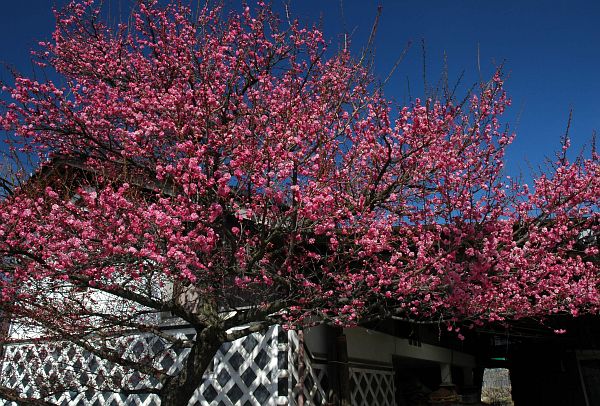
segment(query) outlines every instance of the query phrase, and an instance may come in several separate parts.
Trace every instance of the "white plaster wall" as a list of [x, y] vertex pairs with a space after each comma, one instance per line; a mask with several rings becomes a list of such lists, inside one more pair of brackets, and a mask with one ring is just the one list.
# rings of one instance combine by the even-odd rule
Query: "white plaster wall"
[[347, 338], [348, 352], [349, 359], [367, 360], [390, 364], [392, 363], [392, 356], [398, 356], [441, 363], [454, 365], [462, 367], [476, 367], [476, 361], [474, 356], [458, 351], [438, 346], [423, 343], [421, 346], [410, 345], [408, 339], [396, 337], [382, 333], [362, 328], [345, 328], [344, 332]]
[[[439, 363], [471, 368], [476, 366], [475, 357], [462, 352], [424, 343], [420, 346], [410, 345], [408, 339], [395, 337], [387, 334], [362, 328], [345, 328], [344, 333], [347, 339], [348, 355], [351, 360], [392, 365], [392, 356], [398, 356]], [[309, 350], [314, 354], [327, 355], [326, 331], [323, 325], [305, 330], [305, 342]]]

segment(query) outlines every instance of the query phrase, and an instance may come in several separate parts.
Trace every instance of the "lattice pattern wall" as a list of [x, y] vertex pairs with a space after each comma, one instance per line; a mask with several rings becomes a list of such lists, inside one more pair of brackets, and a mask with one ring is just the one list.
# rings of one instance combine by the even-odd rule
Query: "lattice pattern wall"
[[[153, 378], [143, 374], [106, 361], [81, 348], [69, 343], [47, 343], [43, 344], [11, 345], [6, 347], [1, 369], [0, 384], [15, 390], [24, 396], [37, 398], [50, 392], [57, 393], [52, 396], [46, 397], [47, 401], [61, 405], [124, 405], [137, 404], [143, 406], [152, 406], [161, 404], [154, 395], [126, 395], [112, 392], [115, 388], [138, 389], [157, 386], [158, 382]], [[166, 347], [165, 341], [155, 336], [133, 335], [112, 341], [111, 347], [125, 358], [136, 360], [147, 360], [171, 374], [176, 373], [190, 350], [176, 351]], [[5, 402], [0, 399], [0, 405]]]
[[203, 383], [196, 391], [187, 406], [204, 406], [208, 405], [229, 406], [252, 406], [277, 405], [278, 363], [278, 343], [279, 333], [282, 329], [278, 326], [273, 326], [264, 334], [255, 333], [230, 343], [223, 344], [215, 356], [213, 370], [206, 375]]
[[395, 406], [395, 395], [394, 372], [391, 370], [371, 369], [350, 367], [350, 383], [352, 403], [353, 406]]
[[[99, 406], [103, 405], [118, 406], [160, 406], [160, 400], [154, 394], [128, 395], [89, 389], [107, 385], [107, 380], [113, 380], [116, 386], [125, 386], [136, 389], [156, 385], [151, 379], [136, 372], [132, 374], [120, 367], [100, 359], [92, 354], [72, 345], [58, 344], [17, 345], [7, 346], [1, 369], [0, 384], [29, 397], [38, 397], [47, 383], [64, 382], [71, 389], [47, 398], [49, 402], [64, 406]], [[277, 391], [279, 373], [278, 364], [279, 354], [278, 337], [283, 330], [278, 326], [273, 326], [264, 334], [255, 333], [232, 342], [223, 344], [215, 356], [213, 367], [205, 374], [203, 382], [187, 405], [252, 406], [273, 405], [280, 404]], [[187, 352], [164, 351], [164, 343], [159, 338], [136, 335], [123, 340], [124, 352], [132, 356], [157, 358], [153, 361], [172, 374], [180, 368]], [[0, 406], [15, 405], [0, 399]]]
[[290, 369], [288, 374], [289, 378], [287, 388], [287, 395], [290, 400], [290, 405], [296, 405], [301, 394], [305, 406], [319, 406], [327, 404], [327, 398], [328, 384], [326, 370], [326, 365], [314, 362], [310, 357], [300, 341], [298, 333], [294, 331], [288, 333], [289, 340], [286, 355], [289, 360]]

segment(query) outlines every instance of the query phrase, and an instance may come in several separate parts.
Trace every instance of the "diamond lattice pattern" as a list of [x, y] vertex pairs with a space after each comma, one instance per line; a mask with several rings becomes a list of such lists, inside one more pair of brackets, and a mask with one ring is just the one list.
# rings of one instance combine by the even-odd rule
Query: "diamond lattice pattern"
[[393, 406], [396, 404], [394, 394], [395, 390], [394, 381], [394, 375], [393, 371], [375, 369], [357, 368], [350, 368], [350, 378], [351, 398], [353, 406], [371, 406], [375, 405], [382, 406]]
[[[52, 343], [44, 344], [6, 345], [1, 367], [0, 385], [13, 389], [24, 396], [38, 398], [59, 384], [64, 390], [44, 398], [51, 403], [63, 406], [99, 406], [103, 405], [118, 406], [159, 406], [161, 400], [154, 394], [126, 395], [110, 391], [120, 387], [132, 389], [156, 387], [160, 384], [146, 375], [112, 364], [70, 343]], [[273, 325], [265, 334], [255, 333], [234, 341], [223, 344], [215, 356], [212, 367], [205, 374], [203, 382], [187, 405], [252, 406], [277, 405], [278, 353], [278, 334], [281, 328]], [[119, 348], [124, 356], [133, 359], [151, 360], [156, 366], [173, 374], [180, 369], [189, 350], [177, 351], [167, 348], [163, 340], [155, 336], [134, 335], [114, 341], [114, 346]], [[14, 403], [0, 399], [0, 406], [13, 406]]]

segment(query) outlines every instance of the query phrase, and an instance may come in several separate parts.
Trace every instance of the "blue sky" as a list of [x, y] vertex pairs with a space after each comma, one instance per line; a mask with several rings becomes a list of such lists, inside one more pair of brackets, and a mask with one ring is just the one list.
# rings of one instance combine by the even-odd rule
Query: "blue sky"
[[[411, 48], [385, 89], [386, 94], [400, 105], [408, 100], [408, 82], [412, 98], [423, 96], [423, 85], [421, 39], [426, 43], [426, 65], [428, 82], [432, 84], [440, 78], [445, 53], [447, 58], [450, 82], [465, 71], [464, 84], [469, 85], [479, 80], [478, 55], [482, 78], [487, 79], [498, 64], [503, 63], [507, 74], [506, 87], [514, 103], [504, 119], [518, 135], [510, 149], [507, 159], [507, 173], [514, 176], [522, 172], [527, 176], [532, 169], [543, 163], [545, 156], [552, 156], [566, 127], [569, 110], [573, 108], [573, 121], [570, 132], [575, 151], [588, 142], [594, 129], [600, 130], [600, 2], [594, 1], [533, 0], [513, 1], [467, 1], [341, 0], [288, 0], [292, 13], [308, 24], [318, 22], [335, 49], [344, 32], [351, 32], [353, 48], [357, 51], [365, 44], [379, 3], [383, 6], [376, 42], [375, 70], [381, 79], [385, 77], [408, 42], [412, 41]], [[0, 17], [0, 62], [9, 64], [26, 73], [31, 71], [29, 51], [39, 40], [48, 39], [53, 29], [52, 4], [65, 1], [22, 0], [3, 2]], [[105, 0], [112, 9], [111, 13], [126, 12], [131, 6], [131, 0]], [[272, 0], [276, 9], [283, 10], [283, 0]], [[3, 72], [0, 78], [7, 81], [11, 78]]]

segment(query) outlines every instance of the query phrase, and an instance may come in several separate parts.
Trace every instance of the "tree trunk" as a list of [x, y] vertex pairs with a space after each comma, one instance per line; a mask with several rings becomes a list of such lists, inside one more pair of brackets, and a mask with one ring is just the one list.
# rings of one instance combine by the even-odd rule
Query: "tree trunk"
[[196, 338], [195, 343], [190, 352], [180, 373], [165, 383], [161, 391], [161, 406], [183, 406], [187, 405], [195, 390], [201, 385], [204, 373], [211, 364], [216, 353], [222, 344], [226, 339], [225, 331], [217, 327], [209, 326], [201, 331]]

